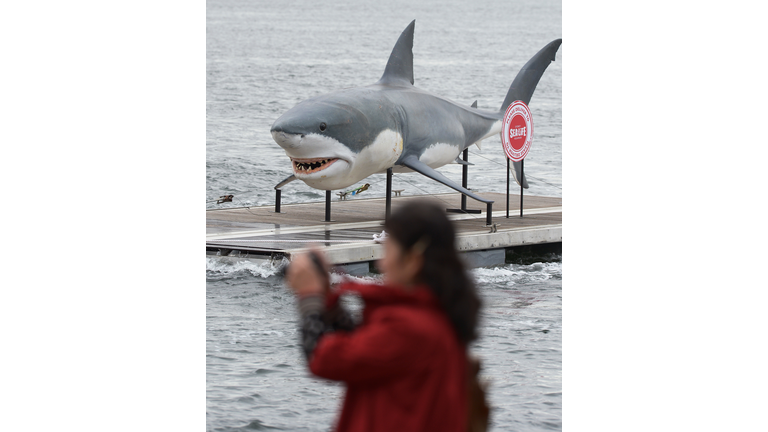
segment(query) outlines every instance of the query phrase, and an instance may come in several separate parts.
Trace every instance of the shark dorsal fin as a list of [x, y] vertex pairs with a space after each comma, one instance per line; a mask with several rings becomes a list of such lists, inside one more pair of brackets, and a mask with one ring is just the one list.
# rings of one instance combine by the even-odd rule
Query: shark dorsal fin
[[407, 82], [414, 85], [413, 66], [413, 55], [412, 50], [415, 19], [403, 31], [394, 47], [390, 56], [384, 72], [379, 82], [381, 84], [404, 84]]

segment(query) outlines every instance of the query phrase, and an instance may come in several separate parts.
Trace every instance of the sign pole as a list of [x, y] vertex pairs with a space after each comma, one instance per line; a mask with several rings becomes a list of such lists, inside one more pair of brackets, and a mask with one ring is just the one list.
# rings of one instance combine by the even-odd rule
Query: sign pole
[[520, 199], [520, 216], [522, 219], [523, 215], [523, 190], [524, 192], [523, 184], [524, 176], [523, 178], [524, 172], [524, 159], [522, 159], [521, 162], [521, 180], [520, 184], [521, 188]]
[[506, 208], [506, 217], [508, 220], [509, 216], [510, 200], [509, 201], [510, 189], [510, 161], [508, 157], [507, 160], [507, 187]]
[[524, 174], [524, 159], [528, 153], [531, 145], [533, 134], [533, 124], [530, 111], [527, 106], [523, 101], [518, 100], [509, 105], [502, 120], [501, 140], [503, 149], [507, 157], [507, 219], [509, 216], [509, 188], [510, 162], [520, 162], [519, 182], [520, 186], [520, 217], [523, 218]]

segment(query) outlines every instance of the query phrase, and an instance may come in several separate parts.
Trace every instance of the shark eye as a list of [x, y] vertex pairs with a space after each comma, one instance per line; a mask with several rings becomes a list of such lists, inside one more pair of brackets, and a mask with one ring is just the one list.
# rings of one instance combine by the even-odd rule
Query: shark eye
[[323, 123], [320, 123], [319, 128], [321, 132], [326, 130], [327, 126], [325, 122], [321, 122]]

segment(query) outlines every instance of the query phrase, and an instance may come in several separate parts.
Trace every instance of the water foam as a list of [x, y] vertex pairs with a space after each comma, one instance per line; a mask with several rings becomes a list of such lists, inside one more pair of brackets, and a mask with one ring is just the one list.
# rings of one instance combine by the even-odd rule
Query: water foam
[[382, 281], [382, 275], [360, 276], [355, 276], [344, 274], [331, 273], [331, 284], [333, 285], [342, 283], [347, 282], [354, 282], [364, 284], [380, 284]]
[[267, 278], [276, 274], [288, 262], [285, 258], [281, 261], [255, 261], [245, 260], [235, 261], [231, 259], [216, 257], [206, 257], [206, 272], [221, 275], [230, 275], [242, 272], [246, 272], [256, 277]]
[[555, 278], [560, 278], [562, 274], [562, 262], [539, 262], [528, 265], [510, 264], [499, 267], [473, 269], [471, 272], [478, 284], [487, 283], [491, 283], [509, 285], [520, 283], [535, 281], [543, 281]]

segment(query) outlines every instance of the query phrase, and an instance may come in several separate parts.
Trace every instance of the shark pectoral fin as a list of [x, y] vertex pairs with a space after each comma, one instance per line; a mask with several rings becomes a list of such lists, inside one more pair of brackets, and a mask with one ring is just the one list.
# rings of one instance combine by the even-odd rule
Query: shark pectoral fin
[[455, 163], [465, 165], [474, 165], [474, 164], [464, 160], [457, 156], [457, 157], [454, 162]]
[[482, 141], [478, 141], [474, 143], [478, 148], [479, 149], [481, 150], [481, 145]]
[[279, 189], [283, 186], [292, 181], [296, 180], [296, 179], [295, 175], [290, 175], [290, 176], [286, 178], [275, 186], [274, 189]]
[[402, 160], [401, 164], [421, 174], [445, 185], [470, 197], [478, 201], [486, 203], [493, 203], [494, 201], [485, 199], [460, 186], [443, 175], [419, 160], [416, 156], [410, 155]]
[[477, 108], [477, 100], [475, 100], [471, 106], [471, 108]]
[[524, 175], [524, 173], [522, 173], [522, 177], [521, 179], [521, 174], [522, 162], [512, 162], [511, 166], [512, 164], [515, 179], [519, 186], [520, 185], [522, 181], [522, 187], [526, 189], [529, 187], [526, 179]]

